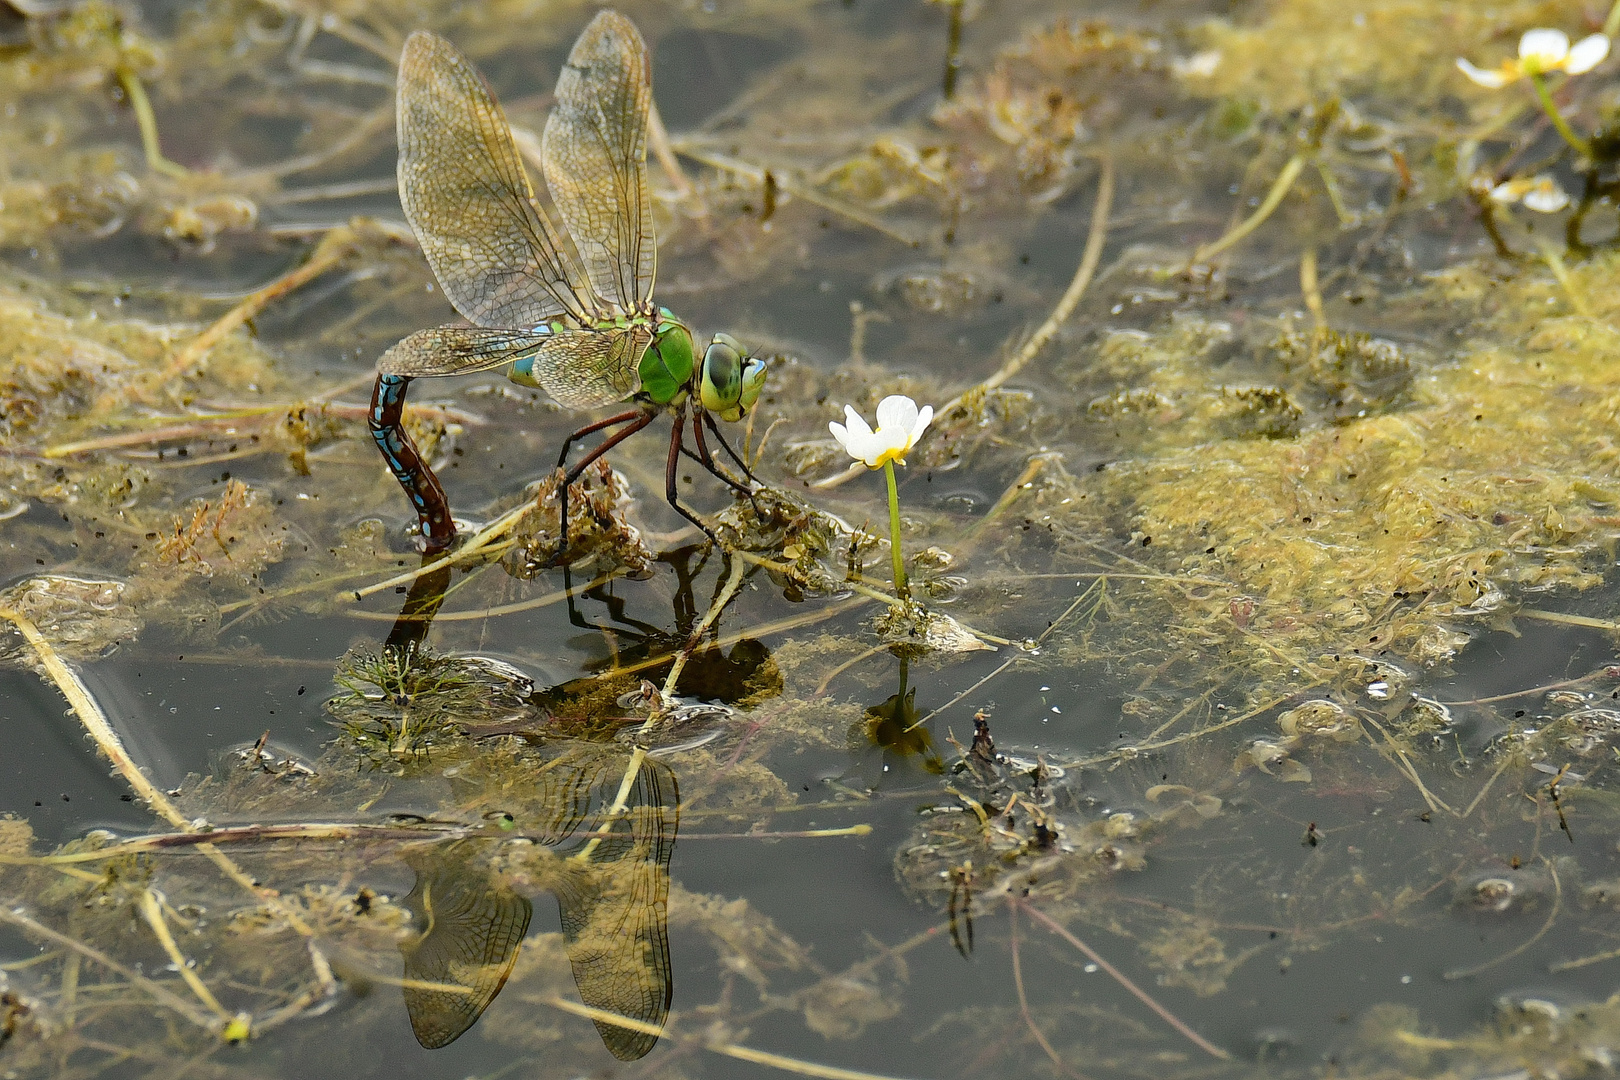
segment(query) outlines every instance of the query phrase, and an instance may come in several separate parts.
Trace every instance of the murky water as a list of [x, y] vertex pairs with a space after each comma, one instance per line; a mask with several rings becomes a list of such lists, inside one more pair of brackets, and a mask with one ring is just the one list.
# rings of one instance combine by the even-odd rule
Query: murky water
[[[1611, 773], [1620, 747], [1614, 543], [1617, 539], [1614, 62], [1546, 79], [1572, 147], [1521, 80], [1494, 92], [1465, 79], [1455, 57], [1494, 67], [1532, 26], [1602, 30], [1597, 7], [1372, 0], [1181, 4], [964, 2], [953, 93], [945, 95], [951, 3], [622, 3], [647, 40], [670, 162], [648, 164], [660, 245], [655, 297], [704, 335], [729, 331], [770, 365], [759, 407], [728, 431], [769, 488], [750, 502], [683, 460], [676, 490], [726, 541], [717, 547], [664, 502], [668, 420], [617, 447], [572, 498], [570, 565], [556, 565], [555, 453], [582, 418], [493, 373], [412, 383], [405, 427], [442, 479], [466, 545], [446, 568], [419, 553], [414, 514], [365, 429], [377, 357], [406, 334], [455, 319], [404, 221], [394, 186], [394, 64], [411, 29], [443, 34], [484, 71], [526, 153], [537, 150], [564, 57], [596, 6], [574, 2], [0, 4], [0, 723], [0, 1072], [7, 1076], [428, 1076], [1591, 1075], [1614, 1069], [1620, 837]], [[826, 424], [904, 393], [940, 412], [897, 479], [913, 607], [894, 600], [883, 478], [849, 464]]]

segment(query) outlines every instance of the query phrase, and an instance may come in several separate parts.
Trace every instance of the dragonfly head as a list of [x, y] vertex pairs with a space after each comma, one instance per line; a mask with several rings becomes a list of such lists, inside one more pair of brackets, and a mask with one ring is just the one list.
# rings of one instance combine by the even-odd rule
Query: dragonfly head
[[738, 420], [754, 406], [763, 390], [766, 374], [765, 362], [750, 355], [735, 338], [723, 333], [715, 336], [705, 351], [701, 365], [699, 384], [699, 396], [702, 407], [728, 421]]

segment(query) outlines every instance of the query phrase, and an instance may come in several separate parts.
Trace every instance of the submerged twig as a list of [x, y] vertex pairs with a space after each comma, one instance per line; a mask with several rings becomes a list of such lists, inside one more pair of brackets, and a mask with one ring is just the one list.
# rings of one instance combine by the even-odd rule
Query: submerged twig
[[0, 607], [0, 617], [10, 621], [27, 641], [52, 681], [67, 700], [74, 713], [122, 778], [152, 810], [172, 825], [184, 827], [187, 823], [183, 815], [140, 769], [128, 753], [104, 713], [77, 674], [62, 660], [46, 637], [27, 616], [11, 608]]
[[1021, 907], [1031, 918], [1040, 922], [1050, 931], [1064, 939], [1095, 963], [1152, 1010], [1175, 1030], [1208, 1054], [1221, 1060], [1231, 1060], [1231, 1054], [1205, 1039], [1143, 991], [1103, 957], [1055, 920], [1021, 898], [1009, 895], [1008, 902], [1015, 907]]
[[1036, 1023], [1030, 1011], [1021, 970], [1020, 948], [1018, 928], [1018, 915], [1021, 904], [1014, 900], [1009, 905], [1011, 963], [1017, 997], [1022, 1018], [1038, 1044], [1057, 1068], [1066, 1075], [1080, 1079], [1080, 1075], [1065, 1064]]
[[229, 334], [252, 319], [271, 302], [311, 281], [349, 257], [356, 248], [357, 233], [352, 225], [331, 230], [324, 236], [304, 263], [247, 296], [175, 353], [164, 367], [134, 391], [134, 397], [143, 398], [182, 374]]
[[177, 972], [199, 1000], [224, 1023], [230, 1023], [231, 1015], [221, 1004], [197, 974], [192, 964], [184, 955], [170, 932], [154, 891], [148, 887], [140, 891], [139, 902], [141, 913]]

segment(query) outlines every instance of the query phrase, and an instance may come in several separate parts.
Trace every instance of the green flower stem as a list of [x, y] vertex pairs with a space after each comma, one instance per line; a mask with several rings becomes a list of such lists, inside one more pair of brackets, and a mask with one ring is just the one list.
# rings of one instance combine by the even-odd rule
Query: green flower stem
[[1536, 93], [1542, 108], [1557, 131], [1575, 151], [1589, 159], [1593, 159], [1594, 155], [1590, 143], [1574, 131], [1562, 115], [1552, 98], [1544, 77], [1539, 74], [1530, 74], [1528, 77]]
[[900, 517], [897, 486], [893, 463], [891, 459], [883, 464], [887, 485], [891, 532], [891, 550], [895, 593], [902, 600], [907, 602], [910, 598], [908, 585], [905, 573], [902, 549]]

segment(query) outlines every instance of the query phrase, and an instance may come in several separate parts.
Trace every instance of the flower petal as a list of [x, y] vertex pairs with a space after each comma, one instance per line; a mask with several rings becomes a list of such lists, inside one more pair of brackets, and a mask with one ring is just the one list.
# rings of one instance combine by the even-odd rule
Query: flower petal
[[1564, 70], [1571, 75], [1583, 73], [1592, 69], [1600, 63], [1608, 56], [1610, 48], [1609, 38], [1600, 33], [1590, 35], [1575, 44], [1570, 50], [1564, 64]]
[[845, 410], [846, 423], [852, 438], [871, 438], [872, 430], [865, 420], [855, 410], [852, 406], [846, 405]]
[[1531, 186], [1531, 181], [1521, 180], [1511, 180], [1498, 184], [1489, 191], [1489, 198], [1493, 201], [1503, 205], [1517, 203]]
[[829, 422], [829, 429], [831, 433], [841, 446], [848, 451], [849, 447], [850, 434], [844, 425], [834, 422]]
[[879, 432], [895, 430], [905, 433], [909, 432], [917, 417], [917, 404], [910, 398], [903, 395], [892, 395], [884, 398], [878, 405], [876, 412]]
[[1550, 177], [1542, 177], [1523, 198], [1523, 205], [1530, 210], [1542, 213], [1555, 213], [1565, 208], [1570, 202], [1570, 196]]
[[1464, 58], [1459, 58], [1456, 62], [1457, 66], [1470, 80], [1479, 85], [1494, 89], [1498, 89], [1508, 84], [1511, 79], [1506, 69], [1485, 70], [1477, 67]]
[[930, 404], [921, 409], [912, 428], [909, 446], [915, 446], [932, 421], [934, 410]]
[[1525, 32], [1520, 41], [1518, 54], [1521, 61], [1532, 62], [1542, 70], [1557, 68], [1565, 62], [1569, 54], [1570, 46], [1568, 36], [1559, 29], [1535, 28]]

